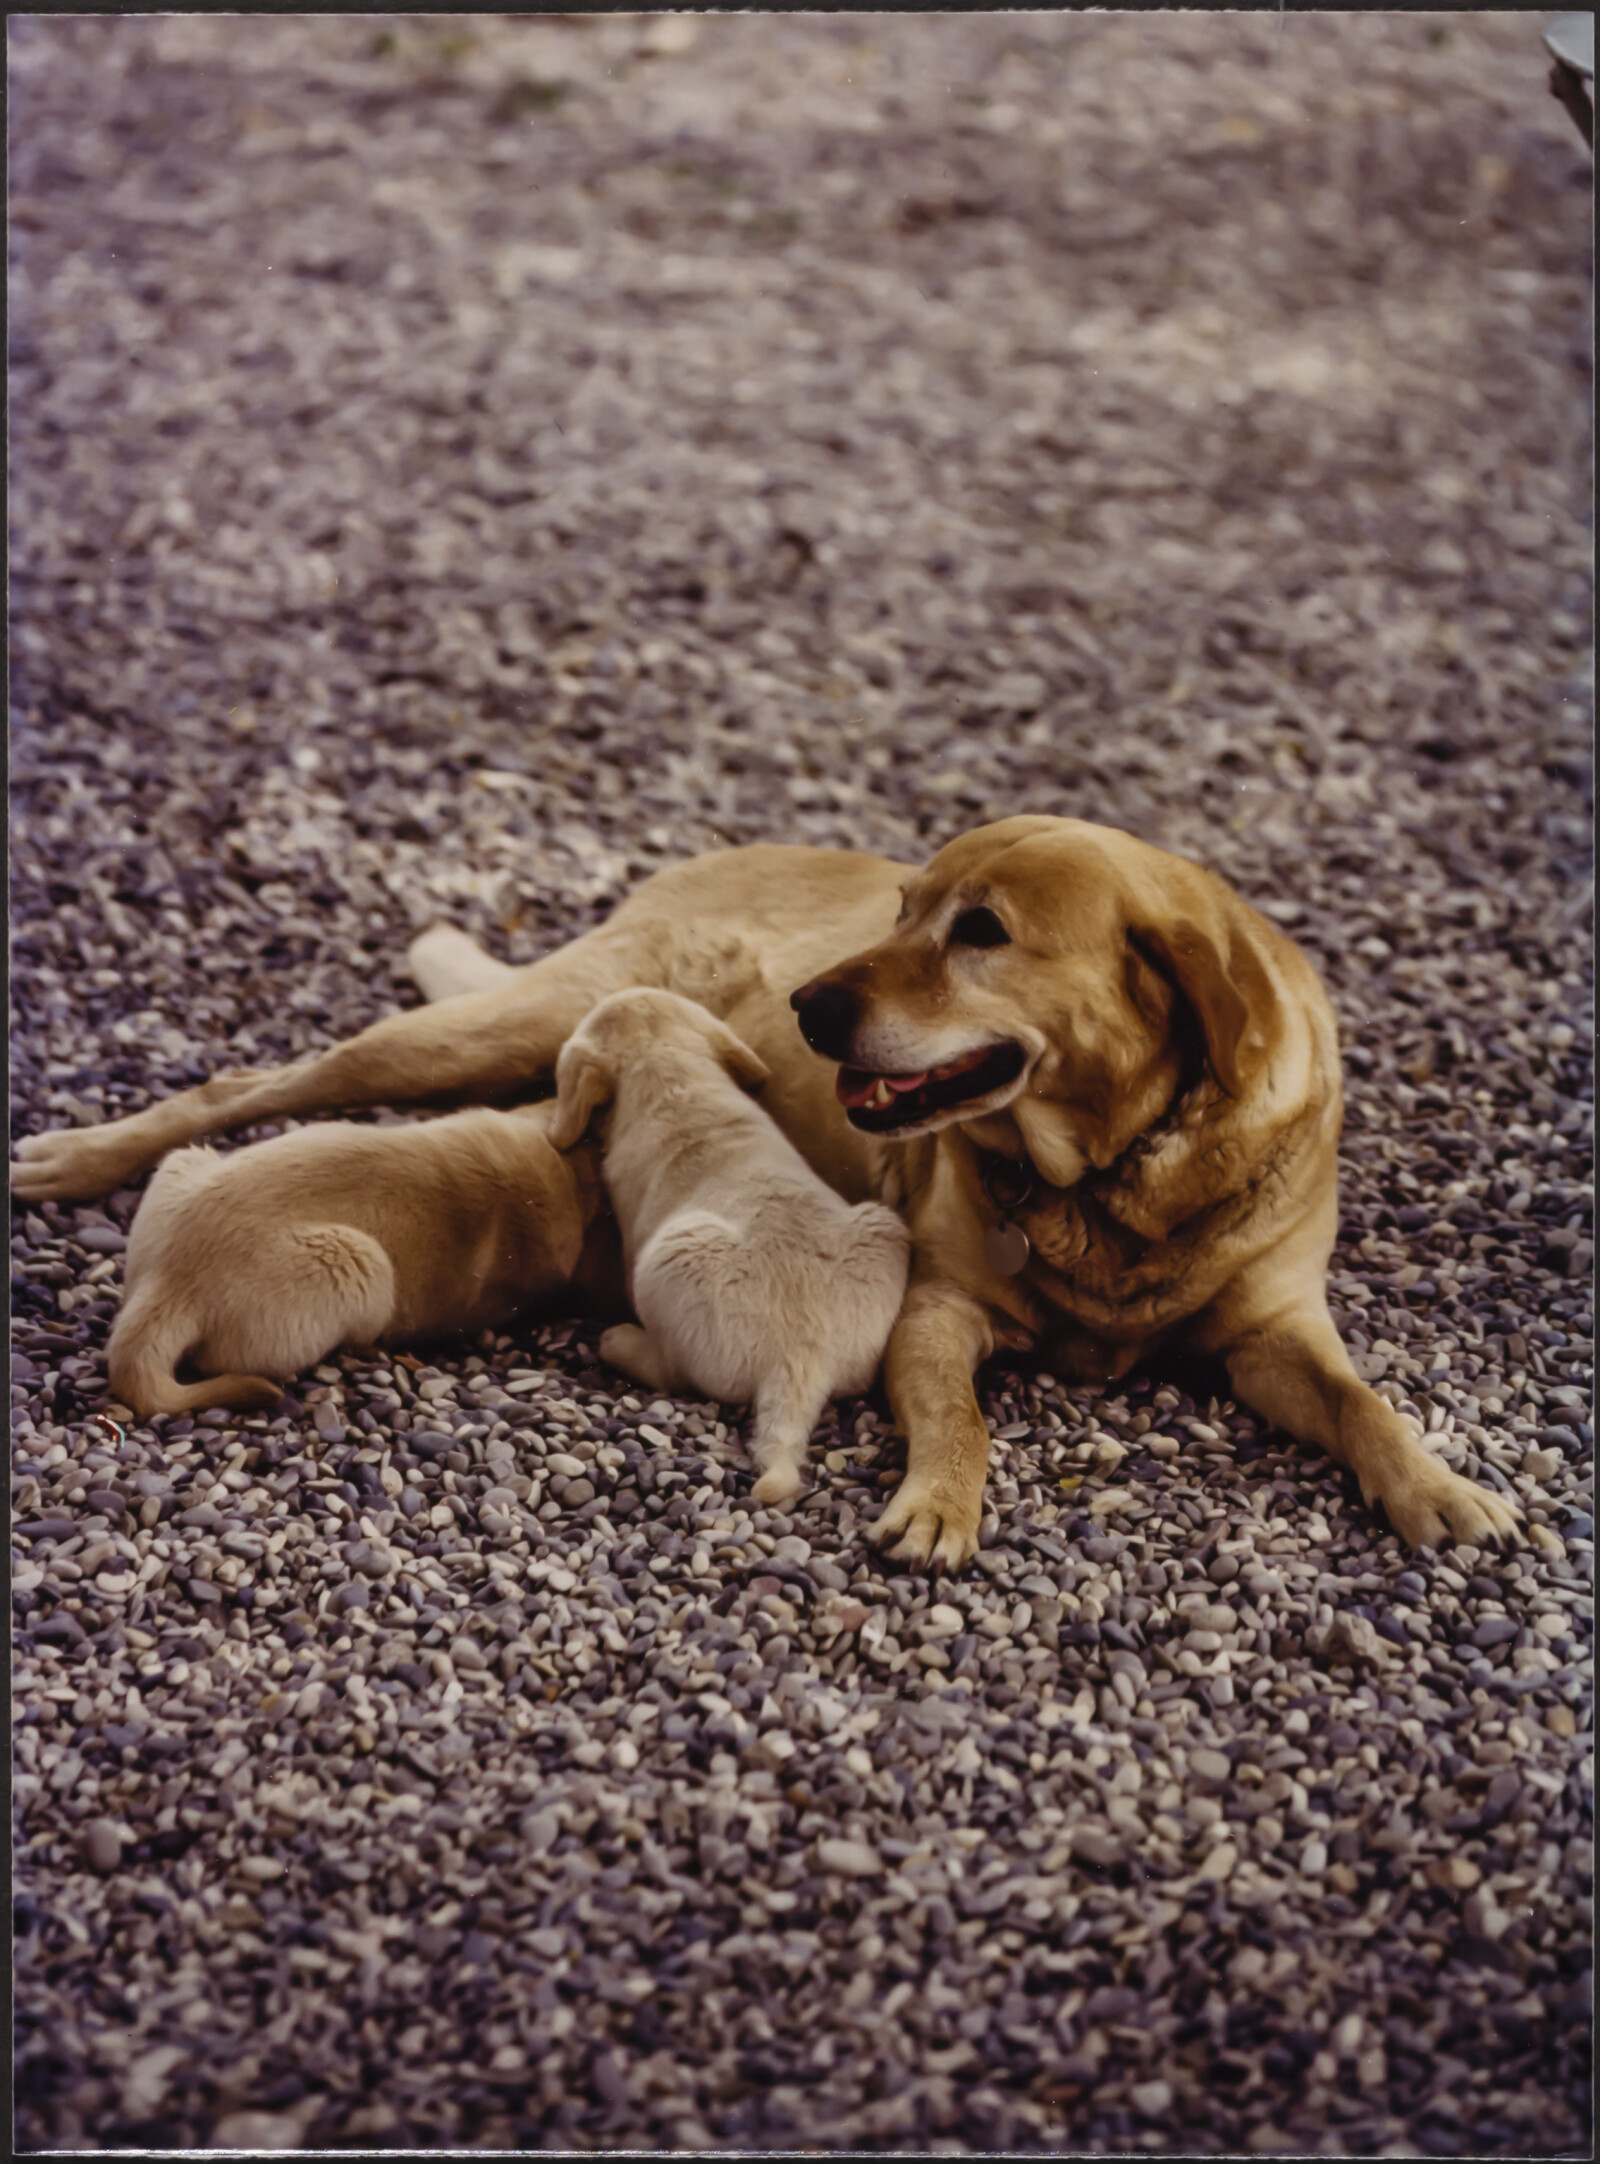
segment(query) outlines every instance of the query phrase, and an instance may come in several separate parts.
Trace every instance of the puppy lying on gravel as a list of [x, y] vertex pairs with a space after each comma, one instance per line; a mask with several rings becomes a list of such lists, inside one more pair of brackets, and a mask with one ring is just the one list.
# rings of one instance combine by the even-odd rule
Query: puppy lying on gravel
[[851, 1208], [816, 1176], [770, 1118], [741, 1092], [767, 1081], [769, 1068], [723, 1022], [677, 994], [640, 988], [601, 1000], [568, 1041], [557, 1062], [557, 1116], [550, 1137], [559, 1149], [576, 1146], [598, 1108], [611, 1103], [603, 1171], [621, 1233], [631, 1300], [642, 1325], [615, 1326], [600, 1338], [601, 1357], [657, 1391], [693, 1388], [724, 1402], [754, 1402], [751, 1456], [761, 1472], [753, 1494], [760, 1503], [782, 1503], [800, 1492], [809, 1437], [829, 1398], [869, 1388], [901, 1304], [909, 1262], [910, 1233], [893, 1211], [870, 1201]]
[[[225, 1156], [201, 1147], [168, 1155], [156, 1172], [132, 1226], [126, 1256], [126, 1294], [107, 1348], [111, 1388], [140, 1416], [215, 1407], [257, 1411], [277, 1401], [284, 1381], [342, 1346], [496, 1328], [568, 1282], [602, 1198], [594, 1152], [558, 1153], [547, 1135], [557, 1109], [548, 1102], [508, 1112], [478, 1109], [398, 1128], [329, 1123], [264, 1141]], [[174, 1370], [187, 1357], [206, 1380], [182, 1385]]]

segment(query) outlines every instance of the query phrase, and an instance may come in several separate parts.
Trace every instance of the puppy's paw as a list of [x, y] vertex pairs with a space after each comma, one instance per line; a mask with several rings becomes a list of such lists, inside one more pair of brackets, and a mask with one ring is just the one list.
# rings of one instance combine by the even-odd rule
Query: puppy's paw
[[1447, 1539], [1481, 1547], [1518, 1538], [1521, 1513], [1513, 1503], [1426, 1457], [1416, 1467], [1408, 1466], [1404, 1480], [1368, 1500], [1381, 1502], [1393, 1528], [1408, 1545], [1438, 1547]]
[[608, 1328], [601, 1333], [597, 1348], [602, 1362], [629, 1373], [628, 1362], [630, 1356], [636, 1356], [642, 1343], [647, 1342], [644, 1332], [635, 1325], [619, 1324]]
[[646, 1330], [634, 1324], [620, 1324], [607, 1329], [600, 1337], [598, 1349], [602, 1360], [649, 1388], [669, 1393], [678, 1386], [678, 1380], [669, 1361]]
[[802, 1468], [790, 1461], [778, 1461], [765, 1470], [752, 1489], [752, 1499], [762, 1505], [784, 1505], [799, 1495], [804, 1487]]
[[982, 1482], [971, 1492], [908, 1475], [880, 1518], [869, 1530], [869, 1537], [881, 1546], [901, 1536], [889, 1552], [894, 1559], [953, 1572], [962, 1568], [977, 1550], [982, 1507]]

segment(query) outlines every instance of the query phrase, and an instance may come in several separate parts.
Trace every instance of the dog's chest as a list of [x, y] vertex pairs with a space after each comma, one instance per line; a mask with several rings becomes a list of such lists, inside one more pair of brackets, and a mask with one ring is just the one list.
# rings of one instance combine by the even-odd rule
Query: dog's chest
[[1082, 1288], [1084, 1292], [1106, 1296], [1133, 1274], [1144, 1275], [1139, 1266], [1147, 1260], [1151, 1244], [1122, 1226], [1102, 1208], [1073, 1191], [1045, 1189], [1010, 1215], [1028, 1241], [1031, 1258], [1046, 1266], [1054, 1279]]
[[1194, 1310], [1192, 1256], [1187, 1242], [1152, 1242], [1119, 1223], [1089, 1190], [1043, 1190], [1010, 1216], [1028, 1242], [1029, 1256], [1021, 1274], [1026, 1288], [1045, 1311], [1053, 1310], [1070, 1322], [1119, 1340], [1163, 1330]]

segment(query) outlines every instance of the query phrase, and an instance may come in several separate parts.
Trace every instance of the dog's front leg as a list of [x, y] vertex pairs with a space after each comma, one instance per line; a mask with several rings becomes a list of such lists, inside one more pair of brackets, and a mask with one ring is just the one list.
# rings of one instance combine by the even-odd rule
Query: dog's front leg
[[907, 1474], [870, 1535], [882, 1544], [901, 1536], [891, 1552], [898, 1559], [957, 1571], [977, 1549], [989, 1447], [988, 1431], [973, 1390], [973, 1372], [994, 1347], [994, 1332], [983, 1306], [949, 1282], [913, 1282], [888, 1344], [885, 1367], [890, 1404], [907, 1440]]
[[1410, 1423], [1356, 1376], [1345, 1348], [1320, 1298], [1283, 1314], [1224, 1348], [1228, 1369], [1239, 1398], [1296, 1437], [1317, 1443], [1354, 1473], [1367, 1505], [1381, 1504], [1394, 1530], [1410, 1545], [1438, 1547], [1447, 1537], [1479, 1546], [1516, 1536], [1517, 1507], [1453, 1471], [1427, 1452]]

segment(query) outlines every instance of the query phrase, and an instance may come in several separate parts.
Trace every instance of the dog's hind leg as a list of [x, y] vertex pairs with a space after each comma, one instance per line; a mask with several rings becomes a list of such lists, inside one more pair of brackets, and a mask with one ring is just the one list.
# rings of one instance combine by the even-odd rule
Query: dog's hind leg
[[294, 1064], [250, 1073], [225, 1073], [128, 1117], [99, 1126], [24, 1137], [19, 1143], [11, 1190], [19, 1200], [99, 1196], [137, 1176], [171, 1148], [203, 1136], [294, 1116], [364, 1107], [507, 1102], [550, 1081], [561, 1046], [598, 1000], [636, 979], [630, 938], [623, 929], [602, 928], [491, 986], [387, 1017], [346, 1041]]
[[600, 1358], [636, 1380], [662, 1392], [671, 1392], [687, 1387], [687, 1379], [678, 1373], [670, 1358], [646, 1329], [632, 1324], [625, 1324], [606, 1329], [599, 1341]]

